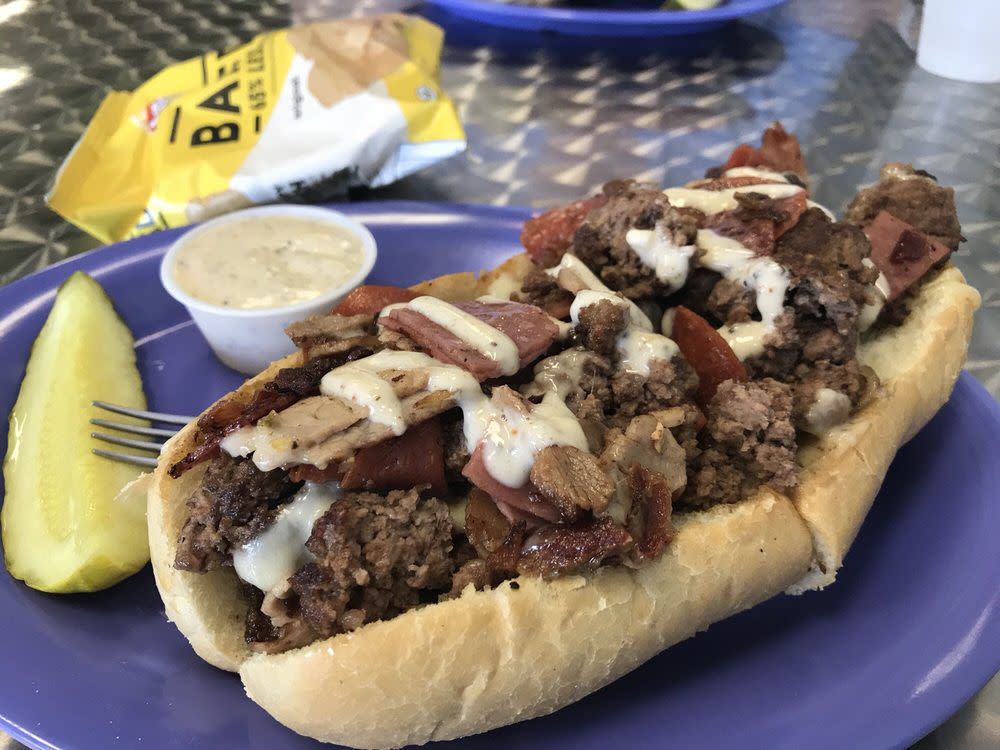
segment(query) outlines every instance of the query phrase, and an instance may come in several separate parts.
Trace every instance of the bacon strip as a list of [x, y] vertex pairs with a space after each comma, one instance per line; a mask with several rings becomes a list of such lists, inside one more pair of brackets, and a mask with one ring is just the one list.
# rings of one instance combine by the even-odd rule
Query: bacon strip
[[520, 237], [522, 244], [533, 261], [540, 267], [550, 267], [557, 264], [568, 248], [576, 231], [582, 224], [590, 212], [604, 205], [609, 200], [605, 194], [579, 200], [564, 206], [549, 210], [526, 221]]
[[933, 267], [948, 257], [951, 252], [950, 248], [920, 232], [883, 209], [863, 231], [871, 244], [871, 260], [888, 281], [890, 290], [887, 302], [895, 300], [915, 284]]
[[764, 131], [760, 147], [756, 148], [748, 144], [742, 144], [736, 147], [721, 169], [723, 172], [731, 168], [747, 166], [768, 168], [776, 171], [793, 172], [804, 178], [808, 175], [797, 137], [786, 132], [780, 122], [775, 122]]
[[[550, 347], [558, 334], [558, 326], [537, 306], [514, 302], [485, 302], [473, 301], [454, 303], [458, 308], [495, 328], [513, 340], [518, 348], [520, 368], [534, 361]], [[447, 329], [433, 322], [417, 311], [407, 308], [397, 308], [381, 318], [380, 324], [389, 329], [406, 335], [435, 359], [462, 367], [482, 381], [502, 374], [497, 363], [463, 341]]]

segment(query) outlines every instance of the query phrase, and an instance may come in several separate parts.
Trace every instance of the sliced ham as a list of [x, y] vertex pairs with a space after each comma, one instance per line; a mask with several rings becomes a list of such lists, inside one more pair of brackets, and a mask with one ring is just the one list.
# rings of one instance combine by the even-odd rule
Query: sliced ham
[[920, 232], [883, 209], [863, 231], [871, 244], [871, 260], [888, 281], [889, 289], [888, 302], [895, 300], [921, 279], [930, 269], [944, 260], [951, 252], [950, 248]]
[[[422, 314], [409, 308], [404, 307], [394, 309], [380, 319], [380, 324], [386, 328], [404, 334], [426, 352], [440, 361], [462, 367], [482, 381], [502, 374], [497, 363], [458, 337], [446, 328], [435, 323]], [[513, 340], [518, 349], [519, 365], [523, 367], [536, 359], [550, 347], [558, 335], [558, 327], [546, 313], [536, 306], [515, 302], [488, 302], [472, 301], [455, 303], [456, 307], [495, 328]]]
[[488, 471], [483, 456], [482, 444], [475, 448], [469, 461], [463, 469], [462, 474], [474, 485], [492, 497], [502, 512], [513, 522], [529, 520], [521, 514], [551, 522], [558, 522], [561, 518], [559, 511], [551, 504], [544, 500], [530, 483], [518, 488], [511, 488], [497, 481]]

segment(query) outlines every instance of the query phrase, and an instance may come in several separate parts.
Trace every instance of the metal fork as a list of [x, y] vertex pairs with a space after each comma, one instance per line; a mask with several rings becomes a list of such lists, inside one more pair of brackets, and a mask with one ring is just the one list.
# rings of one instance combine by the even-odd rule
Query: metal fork
[[[121, 432], [153, 438], [153, 440], [141, 440], [99, 432], [91, 432], [93, 438], [113, 444], [153, 452], [158, 455], [165, 440], [175, 434], [179, 428], [170, 429], [155, 427], [150, 427], [102, 419], [90, 419], [91, 424]], [[176, 425], [184, 425], [191, 421], [194, 417], [134, 409], [101, 401], [92, 401], [94, 406], [113, 413], [145, 420], [149, 422]], [[147, 467], [155, 467], [157, 463], [156, 457], [92, 448], [93, 453], [111, 459]]]

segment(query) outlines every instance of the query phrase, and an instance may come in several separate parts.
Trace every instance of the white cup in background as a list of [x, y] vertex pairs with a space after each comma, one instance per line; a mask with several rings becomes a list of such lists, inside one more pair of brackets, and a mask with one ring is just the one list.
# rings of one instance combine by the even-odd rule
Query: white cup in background
[[917, 65], [934, 74], [959, 81], [988, 83], [1000, 81], [1000, 0], [925, 0], [917, 54]]
[[[165, 255], [160, 266], [161, 282], [168, 293], [185, 307], [217, 357], [226, 365], [246, 375], [256, 375], [273, 361], [294, 351], [295, 347], [283, 331], [291, 323], [329, 310], [351, 290], [365, 281], [376, 261], [377, 250], [374, 238], [365, 226], [341, 213], [320, 207], [297, 205], [270, 205], [228, 213], [197, 226], [177, 239]], [[349, 231], [360, 240], [363, 253], [363, 262], [359, 269], [342, 283], [309, 300], [295, 304], [277, 307], [246, 309], [216, 305], [192, 296], [178, 285], [173, 274], [174, 260], [178, 250], [197, 238], [205, 228], [241, 221], [249, 217], [262, 215], [299, 217], [330, 224]]]

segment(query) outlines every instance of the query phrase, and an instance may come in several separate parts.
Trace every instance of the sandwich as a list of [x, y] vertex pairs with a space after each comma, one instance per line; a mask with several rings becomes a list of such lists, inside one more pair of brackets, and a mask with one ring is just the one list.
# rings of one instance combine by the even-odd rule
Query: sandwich
[[521, 237], [524, 251], [489, 272], [449, 274], [409, 288], [361, 286], [329, 313], [288, 327], [298, 350], [212, 405], [165, 446], [149, 494], [150, 555], [167, 614], [202, 658], [220, 669], [238, 672], [250, 697], [286, 726], [312, 738], [360, 748], [395, 747], [463, 736], [553, 712], [616, 679], [671, 645], [781, 592], [800, 593], [832, 584], [896, 452], [946, 401], [963, 364], [979, 297], [948, 259], [962, 240], [952, 191], [910, 164], [892, 163], [853, 199], [841, 221], [811, 199], [799, 143], [775, 123], [758, 146], [742, 145], [702, 179], [671, 189], [632, 180], [614, 180], [595, 195], [528, 219]]

